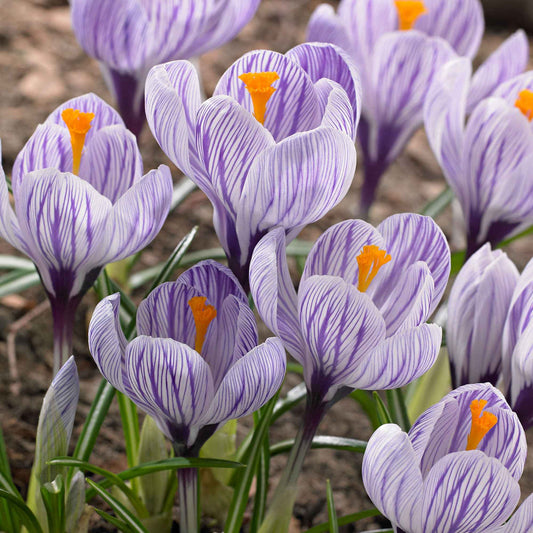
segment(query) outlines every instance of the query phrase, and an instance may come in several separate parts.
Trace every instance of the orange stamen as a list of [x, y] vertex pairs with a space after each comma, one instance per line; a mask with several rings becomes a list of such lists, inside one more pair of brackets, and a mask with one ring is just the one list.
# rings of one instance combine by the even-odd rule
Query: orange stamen
[[498, 418], [493, 414], [489, 412], [482, 412], [487, 403], [487, 400], [472, 400], [470, 407], [472, 417], [471, 426], [471, 430], [468, 436], [466, 450], [475, 450], [489, 430], [496, 425]]
[[365, 293], [372, 281], [382, 266], [389, 262], [391, 260], [391, 256], [384, 250], [379, 249], [377, 245], [366, 245], [357, 257], [356, 257], [359, 267], [358, 290]]
[[91, 127], [91, 122], [94, 118], [96, 114], [82, 112], [76, 109], [68, 108], [61, 113], [61, 117], [68, 127], [71, 139], [71, 143], [73, 156], [73, 173], [78, 174], [86, 135]]
[[419, 0], [395, 0], [395, 4], [398, 12], [399, 24], [399, 30], [409, 30], [413, 28], [416, 21], [419, 17], [427, 12], [423, 1]]
[[201, 352], [209, 326], [213, 319], [217, 316], [217, 312], [214, 306], [205, 304], [206, 297], [193, 297], [187, 302], [192, 311], [196, 328], [195, 349], [199, 354]]
[[267, 102], [276, 90], [275, 88], [271, 87], [272, 83], [279, 79], [279, 75], [275, 72], [260, 72], [258, 73], [245, 73], [240, 75], [239, 79], [245, 83], [245, 87], [249, 92], [251, 96], [253, 105], [255, 118], [262, 124], [264, 124], [264, 120]]
[[523, 89], [519, 94], [518, 98], [515, 103], [515, 106], [527, 117], [530, 122], [533, 120], [533, 91], [527, 89]]

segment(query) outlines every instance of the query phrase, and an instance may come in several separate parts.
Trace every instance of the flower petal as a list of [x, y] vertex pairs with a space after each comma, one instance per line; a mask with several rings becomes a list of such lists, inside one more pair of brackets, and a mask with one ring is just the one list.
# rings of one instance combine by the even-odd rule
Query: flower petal
[[532, 407], [533, 391], [533, 323], [530, 323], [519, 337], [512, 354], [511, 379], [511, 388], [510, 393], [511, 405], [518, 415], [525, 430], [533, 425], [533, 411]]
[[315, 89], [321, 106], [324, 110], [322, 117], [321, 126], [339, 130], [347, 135], [355, 141], [356, 135], [356, 127], [351, 104], [345, 91], [335, 82], [325, 79], [321, 79], [315, 85]]
[[0, 235], [14, 247], [22, 251], [25, 249], [18, 235], [20, 232], [18, 220], [12, 207], [11, 207], [5, 173], [1, 164], [1, 142], [0, 145]]
[[500, 533], [527, 533], [533, 529], [533, 494], [532, 494], [526, 498], [526, 499], [502, 529]]

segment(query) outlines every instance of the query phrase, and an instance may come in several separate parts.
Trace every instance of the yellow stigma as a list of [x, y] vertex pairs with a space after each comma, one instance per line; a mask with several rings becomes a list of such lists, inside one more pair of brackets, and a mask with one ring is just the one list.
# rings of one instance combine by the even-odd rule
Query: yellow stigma
[[214, 306], [205, 304], [206, 297], [193, 297], [187, 302], [192, 311], [196, 327], [195, 350], [199, 353], [201, 353], [209, 325], [216, 316], [217, 312]]
[[391, 260], [391, 256], [384, 250], [379, 249], [377, 245], [366, 245], [356, 258], [359, 266], [358, 289], [362, 292], [366, 292], [372, 281], [382, 266], [389, 262]]
[[96, 114], [82, 112], [76, 109], [69, 108], [62, 111], [61, 116], [68, 128], [70, 133], [73, 158], [73, 167], [72, 171], [74, 174], [78, 174], [86, 135], [91, 127], [91, 122], [94, 118]]
[[533, 92], [527, 89], [523, 89], [519, 94], [518, 98], [515, 103], [515, 106], [527, 117], [529, 121], [533, 121]]
[[472, 417], [471, 426], [471, 430], [468, 436], [466, 450], [475, 450], [481, 441], [491, 428], [495, 426], [498, 420], [496, 416], [489, 412], [482, 412], [487, 403], [487, 400], [472, 400], [470, 407]]
[[399, 30], [409, 30], [413, 28], [416, 21], [419, 17], [427, 12], [423, 1], [419, 0], [395, 0], [395, 4], [398, 12], [399, 24]]
[[249, 92], [251, 96], [254, 110], [254, 117], [262, 124], [264, 124], [264, 120], [267, 102], [276, 90], [276, 89], [271, 86], [273, 82], [279, 79], [279, 75], [275, 72], [260, 72], [258, 73], [245, 73], [240, 75], [239, 79], [245, 83], [245, 87]]

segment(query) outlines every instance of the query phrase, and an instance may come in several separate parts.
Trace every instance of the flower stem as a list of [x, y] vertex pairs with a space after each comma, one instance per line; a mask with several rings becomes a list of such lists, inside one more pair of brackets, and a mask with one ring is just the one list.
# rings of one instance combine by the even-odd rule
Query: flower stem
[[184, 533], [198, 533], [199, 529], [198, 482], [198, 469], [194, 468], [187, 468], [178, 470], [178, 486], [180, 509], [180, 531]]
[[53, 320], [54, 352], [54, 359], [53, 374], [56, 375], [59, 370], [72, 353], [72, 342], [75, 314], [79, 301], [71, 299], [66, 301], [50, 298]]

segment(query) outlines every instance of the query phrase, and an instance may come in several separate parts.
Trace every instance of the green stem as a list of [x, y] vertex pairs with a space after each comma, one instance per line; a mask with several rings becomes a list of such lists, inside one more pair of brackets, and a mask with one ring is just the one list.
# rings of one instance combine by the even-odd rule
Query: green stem
[[180, 531], [187, 533], [199, 533], [198, 483], [198, 469], [194, 468], [181, 469], [178, 473], [178, 488], [180, 508]]

